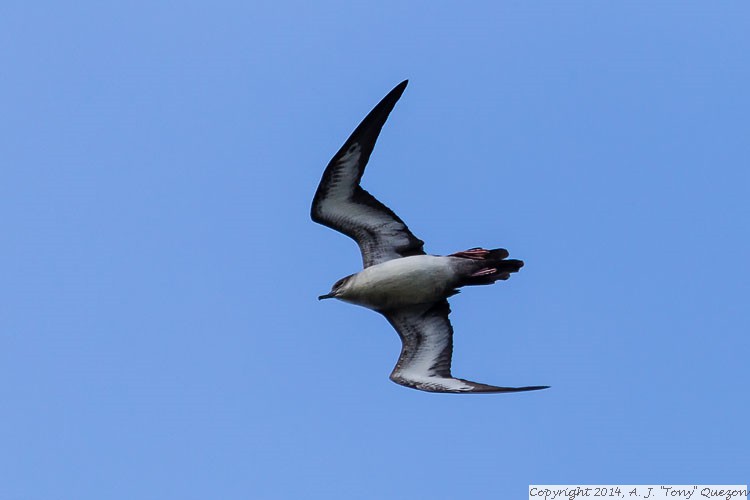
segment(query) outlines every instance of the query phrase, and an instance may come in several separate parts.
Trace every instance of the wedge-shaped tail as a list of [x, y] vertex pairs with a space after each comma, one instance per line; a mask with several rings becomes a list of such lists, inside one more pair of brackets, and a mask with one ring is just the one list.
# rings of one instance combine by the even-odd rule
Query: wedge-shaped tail
[[507, 280], [511, 274], [519, 271], [524, 265], [523, 261], [514, 259], [506, 259], [510, 255], [506, 249], [497, 249], [489, 250], [481, 248], [472, 248], [472, 249], [452, 254], [449, 256], [464, 260], [461, 266], [465, 270], [465, 274], [457, 286], [460, 287], [464, 286], [489, 285], [494, 283], [499, 280]]

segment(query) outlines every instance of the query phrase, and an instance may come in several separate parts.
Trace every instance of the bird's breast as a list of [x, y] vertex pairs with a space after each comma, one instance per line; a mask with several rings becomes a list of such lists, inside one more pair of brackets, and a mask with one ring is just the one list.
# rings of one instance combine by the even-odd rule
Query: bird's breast
[[455, 284], [455, 273], [448, 258], [435, 256], [411, 256], [382, 263], [365, 269], [353, 277], [346, 293], [340, 299], [374, 309], [385, 309], [432, 302], [445, 297], [448, 290], [452, 289]]

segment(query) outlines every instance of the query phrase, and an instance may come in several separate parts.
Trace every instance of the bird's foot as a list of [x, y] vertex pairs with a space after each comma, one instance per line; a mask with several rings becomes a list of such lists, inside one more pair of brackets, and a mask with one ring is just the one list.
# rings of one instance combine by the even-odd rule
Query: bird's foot
[[456, 253], [449, 255], [455, 257], [466, 258], [474, 260], [484, 260], [490, 252], [489, 250], [478, 247]]
[[484, 268], [471, 274], [470, 277], [479, 277], [494, 274], [497, 272], [497, 268]]

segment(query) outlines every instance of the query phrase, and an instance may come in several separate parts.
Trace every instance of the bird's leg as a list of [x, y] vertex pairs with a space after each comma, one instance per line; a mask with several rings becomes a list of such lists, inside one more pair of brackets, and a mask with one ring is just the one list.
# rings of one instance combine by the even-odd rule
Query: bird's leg
[[477, 247], [465, 251], [454, 253], [449, 256], [457, 257], [466, 258], [474, 260], [483, 260], [491, 251], [481, 248]]
[[471, 274], [470, 277], [479, 277], [484, 276], [491, 275], [497, 272], [497, 268], [483, 268]]

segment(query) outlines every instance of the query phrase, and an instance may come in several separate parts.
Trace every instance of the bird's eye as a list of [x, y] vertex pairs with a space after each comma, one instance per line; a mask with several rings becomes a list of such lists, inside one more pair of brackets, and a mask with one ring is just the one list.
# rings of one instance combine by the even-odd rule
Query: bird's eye
[[333, 287], [334, 289], [338, 289], [339, 288], [346, 282], [347, 278], [342, 278], [335, 283]]

